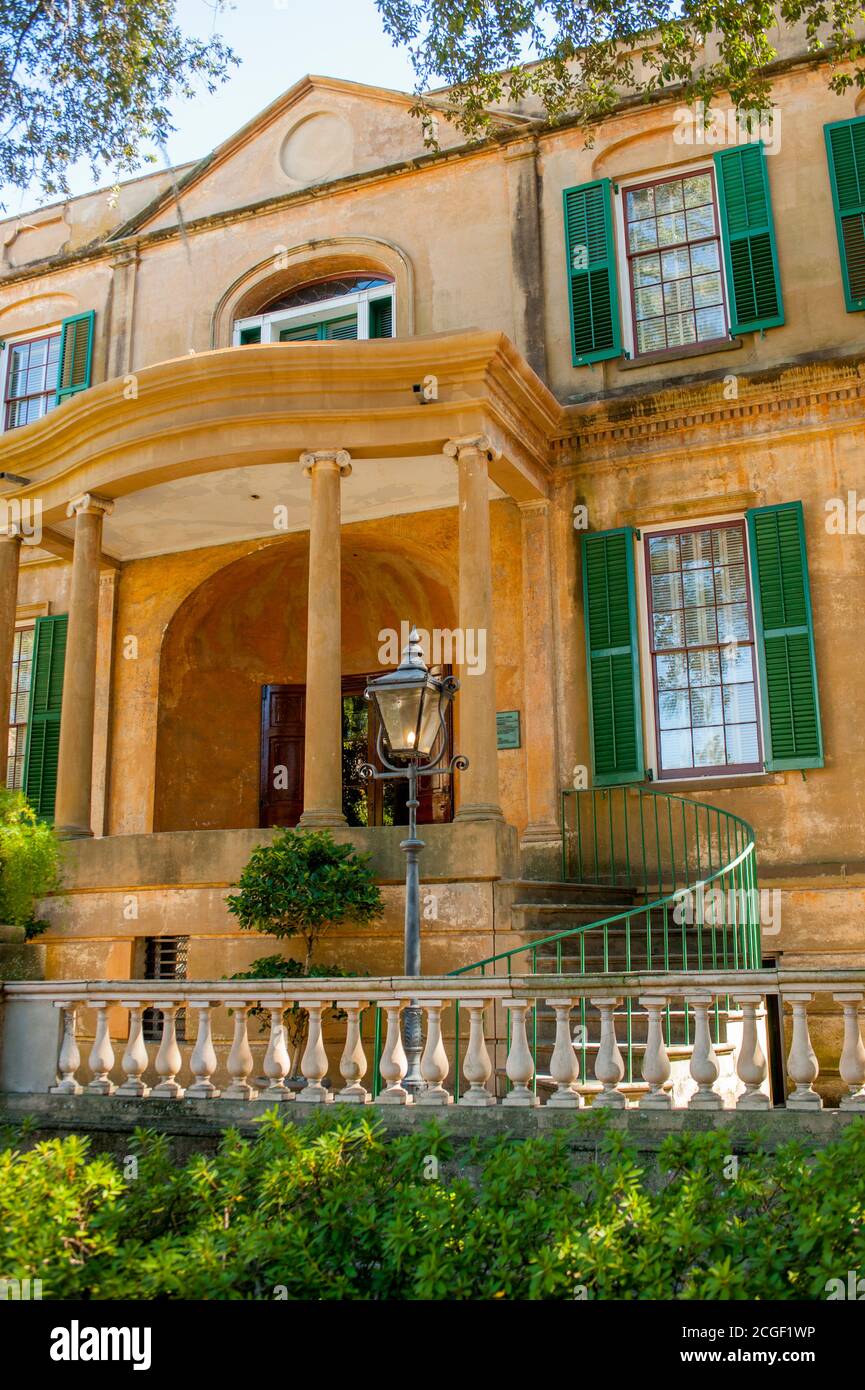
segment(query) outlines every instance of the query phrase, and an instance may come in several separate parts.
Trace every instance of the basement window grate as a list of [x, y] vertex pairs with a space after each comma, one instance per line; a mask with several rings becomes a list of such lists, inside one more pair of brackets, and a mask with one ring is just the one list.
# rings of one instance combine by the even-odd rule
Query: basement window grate
[[[145, 939], [145, 979], [170, 981], [185, 980], [187, 975], [189, 937], [152, 937]], [[162, 1034], [162, 1017], [160, 1009], [146, 1008], [142, 1014], [143, 1036], [146, 1042], [160, 1042]], [[186, 1042], [186, 1009], [180, 1008], [176, 1015], [176, 1035], [178, 1042]]]

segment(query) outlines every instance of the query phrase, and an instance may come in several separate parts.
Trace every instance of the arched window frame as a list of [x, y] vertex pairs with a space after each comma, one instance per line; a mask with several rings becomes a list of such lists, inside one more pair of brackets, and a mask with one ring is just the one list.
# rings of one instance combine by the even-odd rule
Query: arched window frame
[[280, 332], [314, 325], [357, 312], [357, 341], [370, 339], [370, 307], [373, 302], [386, 300], [391, 302], [391, 324], [396, 326], [396, 287], [391, 283], [339, 295], [319, 302], [238, 319], [234, 321], [232, 333], [232, 346], [241, 346], [250, 330], [260, 329], [260, 343], [265, 344], [279, 342]]

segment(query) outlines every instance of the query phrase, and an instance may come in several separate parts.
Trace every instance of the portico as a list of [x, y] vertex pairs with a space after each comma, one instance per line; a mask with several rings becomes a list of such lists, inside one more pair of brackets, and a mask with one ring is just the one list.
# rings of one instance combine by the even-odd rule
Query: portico
[[[70, 564], [69, 619], [57, 763], [56, 825], [66, 838], [90, 837], [104, 819], [95, 813], [93, 787], [107, 784], [104, 823], [108, 834], [158, 830], [157, 739], [167, 631], [183, 603], [193, 602], [203, 578], [265, 551], [276, 557], [287, 545], [305, 567], [305, 596], [297, 584], [283, 601], [306, 609], [296, 623], [305, 626], [302, 826], [344, 828], [342, 781], [343, 590], [341, 583], [346, 536], [363, 560], [369, 528], [387, 528], [387, 491], [402, 490], [393, 511], [406, 517], [443, 517], [422, 525], [444, 536], [451, 515], [455, 532], [432, 580], [433, 552], [424, 554], [425, 578], [411, 584], [411, 549], [423, 553], [419, 521], [376, 543], [379, 556], [390, 547], [407, 580], [404, 595], [391, 578], [392, 606], [367, 616], [374, 629], [406, 619], [483, 635], [484, 663], [454, 671], [462, 680], [456, 737], [472, 763], [458, 790], [457, 822], [505, 823], [496, 735], [498, 653], [493, 610], [492, 507], [512, 508], [508, 560], [516, 575], [550, 569], [550, 443], [560, 424], [557, 404], [503, 335], [473, 333], [403, 341], [247, 347], [202, 354], [147, 368], [138, 375], [132, 400], [118, 381], [108, 382], [4, 441], [4, 467], [28, 482], [9, 495], [40, 510], [42, 529], [38, 559], [55, 556]], [[214, 496], [275, 502], [257, 537], [219, 547], [227, 531], [215, 525], [210, 546], [205, 515], [196, 518], [201, 547], [173, 555], [168, 536], [188, 480], [199, 486], [213, 479]], [[527, 739], [554, 716], [549, 602], [523, 604], [512, 594], [523, 629], [517, 662], [508, 636], [508, 702], [523, 708], [522, 683], [528, 671], [542, 715], [523, 716]], [[555, 729], [524, 754], [531, 770], [520, 790], [529, 840], [556, 835]], [[0, 647], [15, 633], [18, 536], [11, 532], [0, 548]], [[109, 631], [100, 608], [100, 574], [119, 569], [118, 600]], [[148, 603], [125, 606], [124, 591], [135, 592], [135, 566], [148, 569]], [[108, 703], [111, 732], [106, 749], [97, 745], [95, 711]], [[433, 378], [438, 399], [422, 405], [413, 383]], [[274, 486], [265, 498], [242, 491], [264, 478]], [[417, 613], [418, 583], [430, 593], [426, 611]], [[359, 671], [377, 666], [368, 642]], [[142, 561], [142, 517], [150, 528]], [[242, 817], [225, 829], [249, 825]]]

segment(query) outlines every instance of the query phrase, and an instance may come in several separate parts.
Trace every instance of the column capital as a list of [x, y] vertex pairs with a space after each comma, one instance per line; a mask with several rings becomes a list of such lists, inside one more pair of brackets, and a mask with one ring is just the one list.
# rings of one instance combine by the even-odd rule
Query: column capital
[[315, 468], [322, 465], [330, 465], [338, 470], [340, 477], [347, 477], [351, 472], [351, 456], [347, 450], [332, 450], [306, 451], [300, 455], [300, 463], [306, 477], [311, 477]]
[[501, 458], [501, 451], [496, 448], [488, 435], [484, 434], [475, 434], [452, 439], [445, 443], [443, 453], [459, 462], [463, 453], [479, 453], [485, 455], [487, 462], [493, 462]]
[[539, 514], [546, 515], [550, 512], [551, 506], [550, 498], [542, 497], [526, 500], [518, 501], [517, 505], [521, 514], [526, 515]]
[[110, 515], [114, 508], [114, 501], [91, 493], [84, 493], [73, 499], [68, 503], [66, 511], [67, 517], [76, 517], [82, 514], [95, 514]]

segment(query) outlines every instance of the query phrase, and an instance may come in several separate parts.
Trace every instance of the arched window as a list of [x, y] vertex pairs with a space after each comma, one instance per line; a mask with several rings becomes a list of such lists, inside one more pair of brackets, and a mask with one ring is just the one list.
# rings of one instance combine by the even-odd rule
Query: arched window
[[349, 340], [392, 337], [394, 333], [394, 287], [390, 278], [358, 273], [310, 282], [284, 293], [267, 304], [259, 314], [234, 321], [234, 346], [258, 343]]

